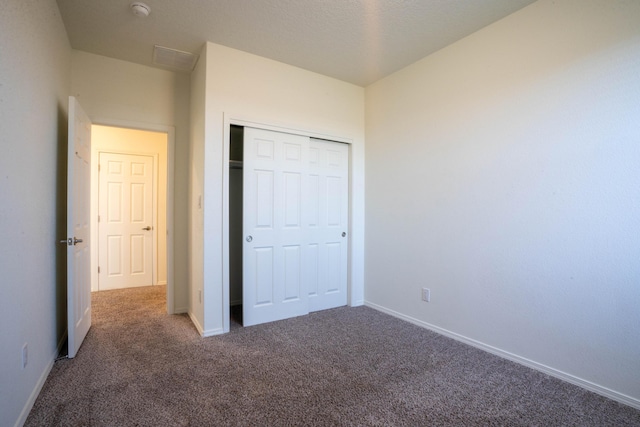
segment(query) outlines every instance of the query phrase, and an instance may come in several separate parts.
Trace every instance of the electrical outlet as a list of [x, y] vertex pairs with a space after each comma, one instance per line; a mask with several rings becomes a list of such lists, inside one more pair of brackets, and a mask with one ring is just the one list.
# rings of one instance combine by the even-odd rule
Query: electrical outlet
[[426, 288], [422, 288], [422, 301], [426, 302], [430, 302], [430, 289]]
[[27, 365], [28, 361], [28, 347], [27, 343], [25, 343], [22, 348], [22, 369], [25, 369]]

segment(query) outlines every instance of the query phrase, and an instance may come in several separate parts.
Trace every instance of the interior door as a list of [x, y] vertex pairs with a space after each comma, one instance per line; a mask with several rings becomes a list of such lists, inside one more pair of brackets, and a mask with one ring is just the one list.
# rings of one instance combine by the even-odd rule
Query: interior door
[[309, 154], [309, 176], [307, 206], [307, 257], [306, 274], [308, 278], [309, 302], [309, 311], [316, 311], [347, 305], [348, 225], [348, 173], [349, 149], [347, 144], [323, 140], [311, 139]]
[[89, 243], [90, 233], [89, 221], [90, 209], [90, 177], [91, 141], [91, 122], [75, 98], [70, 96], [69, 101], [67, 203], [67, 291], [68, 357], [73, 359], [78, 351], [91, 325], [90, 247]]
[[152, 156], [101, 152], [99, 156], [99, 219], [98, 228], [99, 290], [104, 290], [153, 285], [153, 160]]
[[243, 179], [243, 324], [247, 326], [308, 314], [308, 291], [303, 272], [305, 262], [304, 241], [303, 201], [307, 193], [307, 178], [309, 138], [300, 136], [246, 127], [244, 132]]

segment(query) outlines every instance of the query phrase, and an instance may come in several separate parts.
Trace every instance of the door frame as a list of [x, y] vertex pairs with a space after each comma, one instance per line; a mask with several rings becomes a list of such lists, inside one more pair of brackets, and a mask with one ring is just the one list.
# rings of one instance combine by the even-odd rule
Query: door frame
[[224, 112], [223, 115], [222, 190], [222, 304], [223, 334], [230, 331], [230, 284], [229, 275], [230, 271], [229, 220], [229, 176], [230, 144], [230, 127], [234, 125], [286, 133], [349, 144], [349, 169], [348, 173], [349, 179], [349, 220], [347, 234], [348, 244], [347, 275], [347, 305], [352, 306], [359, 305], [363, 302], [357, 297], [358, 292], [353, 285], [352, 276], [353, 269], [352, 264], [354, 257], [353, 251], [354, 247], [353, 241], [354, 207], [354, 171], [353, 138], [330, 134], [320, 133], [316, 131], [294, 126], [280, 124], [267, 120], [257, 120], [241, 114]]
[[[92, 123], [96, 125], [124, 128], [136, 130], [166, 133], [167, 137], [166, 156], [167, 160], [166, 180], [166, 231], [167, 235], [166, 246], [167, 289], [166, 296], [167, 314], [175, 314], [174, 248], [174, 192], [175, 176], [174, 172], [175, 164], [175, 127], [170, 126], [106, 118], [95, 118]], [[92, 233], [92, 238], [97, 239], [97, 205], [92, 205], [91, 209]], [[97, 283], [98, 277], [97, 273], [98, 261], [97, 256], [92, 256], [91, 275], [92, 284]], [[97, 190], [99, 178], [92, 173], [91, 185], [92, 193]], [[96, 166], [92, 171], [98, 172]], [[97, 152], [91, 154], [97, 156]]]

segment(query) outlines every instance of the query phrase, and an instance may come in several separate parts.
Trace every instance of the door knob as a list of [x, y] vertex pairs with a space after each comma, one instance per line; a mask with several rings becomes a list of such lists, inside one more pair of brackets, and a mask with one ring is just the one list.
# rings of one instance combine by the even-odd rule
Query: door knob
[[75, 237], [71, 238], [69, 238], [64, 240], [60, 240], [59, 243], [62, 244], [66, 244], [70, 246], [78, 244], [83, 242], [83, 239], [78, 239]]
[[346, 236], [346, 232], [342, 232], [341, 236], [342, 234], [342, 237], [344, 237]]
[[252, 235], [251, 237], [250, 235], [246, 237], [246, 241], [249, 242], [253, 241], [252, 240]]
[[150, 231], [152, 229], [151, 226], [147, 226], [147, 227], [142, 228], [142, 230]]

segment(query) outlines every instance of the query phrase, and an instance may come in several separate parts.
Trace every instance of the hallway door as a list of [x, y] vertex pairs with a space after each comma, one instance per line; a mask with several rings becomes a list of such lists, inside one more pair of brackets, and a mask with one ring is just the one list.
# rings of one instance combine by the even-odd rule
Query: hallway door
[[101, 152], [99, 158], [99, 221], [98, 225], [99, 265], [99, 290], [104, 290], [153, 285], [153, 235], [154, 217], [153, 206], [154, 164], [152, 156]]

